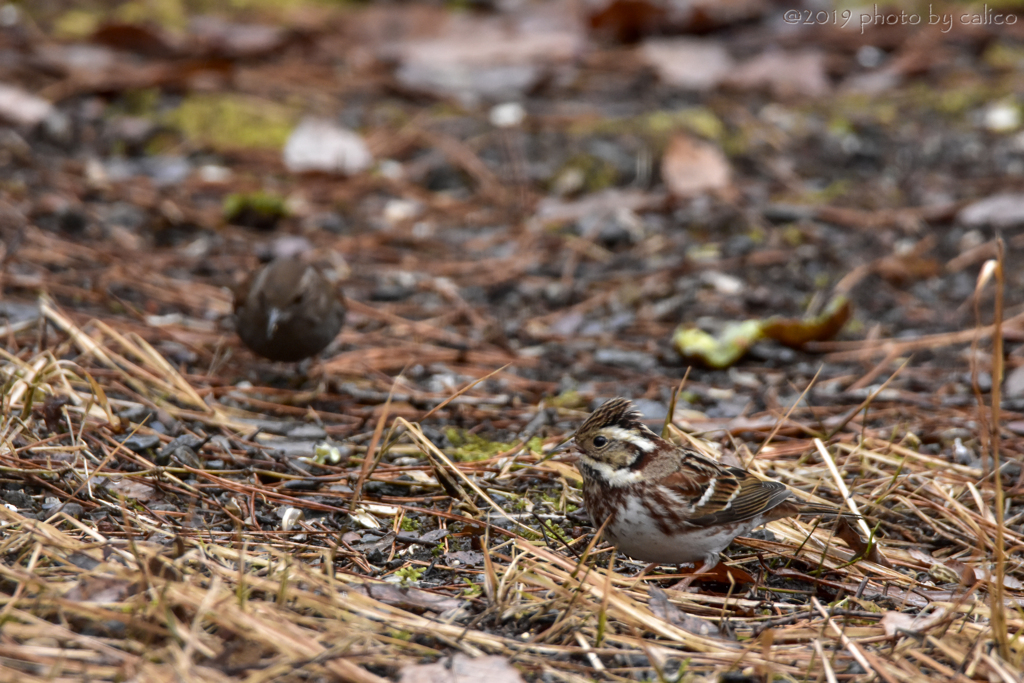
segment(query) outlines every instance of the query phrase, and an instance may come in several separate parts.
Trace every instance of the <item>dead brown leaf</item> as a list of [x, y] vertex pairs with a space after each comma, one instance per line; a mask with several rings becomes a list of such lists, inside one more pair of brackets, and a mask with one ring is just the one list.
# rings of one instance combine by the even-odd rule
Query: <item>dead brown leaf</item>
[[717, 146], [689, 135], [677, 134], [670, 142], [663, 156], [661, 167], [662, 177], [671, 194], [678, 198], [688, 198], [710, 192], [723, 191], [731, 186], [731, 167], [727, 159]]
[[742, 21], [753, 19], [763, 14], [771, 6], [763, 0], [689, 0], [682, 2], [671, 0], [588, 0], [584, 5], [591, 30], [598, 37], [625, 43], [631, 43], [649, 35], [684, 34], [701, 34]]
[[898, 285], [903, 285], [924, 279], [935, 277], [940, 273], [942, 269], [938, 261], [932, 258], [926, 258], [911, 254], [889, 255], [878, 260], [875, 264], [876, 273], [891, 283]]
[[877, 543], [867, 543], [853, 526], [844, 518], [840, 517], [836, 524], [835, 535], [845, 542], [854, 552], [856, 558], [862, 558], [888, 568], [894, 567], [882, 554]]
[[702, 568], [699, 574], [695, 577], [697, 581], [709, 581], [726, 584], [734, 583], [737, 585], [749, 585], [757, 583], [753, 576], [741, 568], [727, 565], [723, 562], [719, 562], [716, 566], [707, 571]]
[[762, 329], [763, 336], [777, 341], [792, 348], [799, 348], [812, 341], [821, 341], [833, 338], [843, 327], [852, 315], [852, 303], [844, 296], [835, 296], [818, 316], [800, 319], [775, 317], [766, 320]]
[[92, 41], [114, 49], [138, 54], [153, 58], [169, 58], [179, 55], [179, 47], [169, 35], [151, 26], [129, 23], [112, 23], [103, 24], [92, 34]]

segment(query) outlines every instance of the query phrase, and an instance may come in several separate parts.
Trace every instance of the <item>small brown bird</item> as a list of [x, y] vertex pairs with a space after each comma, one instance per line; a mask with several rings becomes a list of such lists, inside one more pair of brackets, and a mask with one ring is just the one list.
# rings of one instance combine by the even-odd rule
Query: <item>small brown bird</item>
[[584, 503], [595, 526], [599, 527], [606, 522], [604, 536], [623, 552], [636, 560], [665, 564], [693, 563], [703, 561], [703, 570], [709, 570], [718, 563], [719, 553], [736, 538], [767, 522], [798, 514], [833, 515], [857, 518], [832, 506], [792, 500], [792, 492], [782, 483], [761, 480], [742, 468], [724, 466], [696, 452], [664, 440], [645, 426], [630, 400], [615, 397], [596, 410], [573, 435], [578, 457], [577, 466], [583, 477]]
[[295, 258], [277, 258], [259, 270], [236, 290], [234, 302], [237, 332], [242, 341], [255, 353], [271, 360], [290, 362], [303, 360], [323, 350], [336, 337], [342, 326], [346, 311], [342, 294], [318, 269]]

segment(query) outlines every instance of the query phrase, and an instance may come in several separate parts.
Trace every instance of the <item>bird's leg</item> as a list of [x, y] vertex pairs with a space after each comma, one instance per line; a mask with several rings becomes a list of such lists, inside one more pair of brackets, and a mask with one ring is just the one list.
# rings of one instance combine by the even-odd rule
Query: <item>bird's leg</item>
[[[694, 573], [681, 580], [667, 589], [670, 590], [686, 591], [701, 572], [696, 571], [698, 566], [696, 562], [694, 562]], [[703, 570], [706, 566], [702, 563], [699, 567]], [[677, 571], [681, 573], [682, 569], [677, 567]]]
[[714, 570], [720, 562], [718, 555], [714, 554], [703, 558], [699, 566], [699, 571], [697, 562], [693, 562], [694, 569], [694, 573], [669, 588], [669, 590], [676, 590], [683, 591], [687, 590], [694, 581], [702, 575], [714, 573]]
[[316, 380], [316, 386], [313, 392], [313, 397], [318, 398], [327, 393], [328, 387], [328, 377], [323, 368], [323, 360], [324, 352], [320, 351], [302, 363], [308, 362], [308, 365], [304, 368], [303, 375], [308, 379]]

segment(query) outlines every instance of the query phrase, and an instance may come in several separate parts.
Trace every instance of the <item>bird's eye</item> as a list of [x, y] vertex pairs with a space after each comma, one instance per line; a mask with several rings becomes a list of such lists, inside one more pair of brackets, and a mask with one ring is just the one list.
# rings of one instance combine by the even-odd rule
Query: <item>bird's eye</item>
[[593, 440], [593, 445], [598, 448], [601, 448], [607, 445], [608, 441], [606, 437], [598, 435]]

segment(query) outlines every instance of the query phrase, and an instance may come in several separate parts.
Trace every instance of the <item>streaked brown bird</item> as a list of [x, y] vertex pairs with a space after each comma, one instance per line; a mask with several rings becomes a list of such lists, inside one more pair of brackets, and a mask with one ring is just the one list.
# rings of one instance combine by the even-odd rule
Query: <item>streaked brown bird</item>
[[662, 564], [703, 563], [702, 570], [709, 570], [718, 563], [719, 554], [736, 538], [767, 522], [801, 514], [857, 517], [832, 506], [794, 500], [791, 491], [781, 483], [762, 480], [744, 469], [722, 465], [692, 450], [671, 443], [646, 428], [630, 400], [614, 397], [593, 413], [575, 433], [574, 440], [578, 457], [577, 466], [582, 475], [585, 506], [596, 528], [604, 524], [604, 536], [624, 553], [637, 560]]
[[236, 290], [234, 303], [236, 330], [243, 343], [255, 353], [273, 361], [296, 362], [312, 356], [326, 348], [337, 335], [343, 324], [346, 310], [342, 294], [317, 268], [293, 257], [275, 259], [256, 272]]

